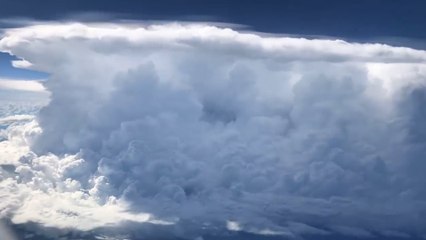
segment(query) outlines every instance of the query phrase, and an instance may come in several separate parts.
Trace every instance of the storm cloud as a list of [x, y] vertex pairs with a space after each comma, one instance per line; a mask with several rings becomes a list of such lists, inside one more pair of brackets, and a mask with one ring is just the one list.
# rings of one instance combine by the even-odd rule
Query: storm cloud
[[5, 140], [0, 143], [0, 149], [9, 153], [1, 157], [0, 180], [0, 214], [15, 223], [36, 222], [44, 226], [85, 230], [128, 222], [140, 222], [170, 226], [170, 235], [196, 239], [207, 232], [235, 231], [295, 238], [308, 234], [330, 235], [335, 233], [356, 237], [390, 236], [400, 237], [425, 235], [426, 211], [425, 168], [426, 144], [426, 110], [426, 51], [378, 44], [351, 43], [339, 40], [323, 40], [266, 36], [256, 33], [242, 33], [229, 29], [199, 24], [131, 25], [70, 23], [37, 25], [8, 30], [0, 42], [0, 50], [23, 59], [14, 65], [48, 73], [50, 78], [41, 84], [50, 92], [50, 102], [39, 111], [34, 120], [25, 117], [2, 130]]

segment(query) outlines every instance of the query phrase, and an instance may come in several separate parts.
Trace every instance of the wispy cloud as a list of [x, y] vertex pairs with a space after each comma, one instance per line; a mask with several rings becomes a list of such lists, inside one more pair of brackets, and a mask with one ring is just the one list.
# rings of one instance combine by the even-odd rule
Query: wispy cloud
[[12, 79], [8, 79], [0, 78], [0, 89], [7, 90], [27, 91], [34, 92], [45, 92], [46, 88], [43, 86], [42, 81], [36, 80], [24, 80], [20, 79], [18, 80]]

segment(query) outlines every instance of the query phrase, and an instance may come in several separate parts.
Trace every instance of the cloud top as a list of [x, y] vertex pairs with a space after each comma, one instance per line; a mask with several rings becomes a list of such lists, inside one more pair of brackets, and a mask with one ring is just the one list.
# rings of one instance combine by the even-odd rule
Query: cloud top
[[86, 25], [78, 23], [58, 24], [38, 25], [8, 30], [5, 35], [0, 46], [5, 51], [13, 47], [33, 41], [48, 39], [66, 40], [73, 39], [106, 40], [97, 50], [101, 50], [102, 46], [106, 47], [105, 51], [108, 51], [108, 42], [118, 42], [124, 41], [128, 43], [122, 46], [123, 50], [133, 47], [144, 47], [165, 48], [169, 47], [184, 50], [199, 48], [211, 51], [230, 52], [242, 56], [254, 58], [268, 58], [283, 61], [303, 60], [308, 61], [335, 61], [402, 62], [426, 62], [424, 51], [416, 50], [404, 47], [393, 47], [383, 44], [364, 44], [350, 43], [340, 40], [327, 40], [281, 37], [263, 37], [254, 33], [240, 33], [231, 29], [198, 24], [189, 24], [185, 25], [175, 24], [141, 26], [133, 24], [98, 24]]

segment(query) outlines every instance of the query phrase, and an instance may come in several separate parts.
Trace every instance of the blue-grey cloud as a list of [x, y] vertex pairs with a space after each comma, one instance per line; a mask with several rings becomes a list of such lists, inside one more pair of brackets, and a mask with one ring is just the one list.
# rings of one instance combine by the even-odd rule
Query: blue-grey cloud
[[426, 136], [423, 124], [425, 117], [422, 107], [425, 100], [426, 52], [412, 49], [378, 44], [360, 44], [341, 41], [267, 37], [203, 25], [184, 26], [175, 24], [158, 26], [114, 25], [52, 24], [10, 30], [0, 42], [0, 48], [30, 62], [25, 67], [50, 73], [51, 78], [42, 84], [51, 92], [49, 104], [39, 111], [36, 120], [9, 126], [1, 146], [17, 159], [8, 161], [15, 169], [6, 168], [1, 171], [0, 193], [13, 196], [0, 205], [12, 222], [21, 223], [33, 221], [45, 226], [86, 230], [127, 221], [161, 224], [169, 235], [195, 239], [223, 231], [295, 238], [308, 234], [323, 236], [339, 234], [351, 237], [398, 236], [424, 236], [426, 197], [422, 184], [425, 180], [422, 171]]

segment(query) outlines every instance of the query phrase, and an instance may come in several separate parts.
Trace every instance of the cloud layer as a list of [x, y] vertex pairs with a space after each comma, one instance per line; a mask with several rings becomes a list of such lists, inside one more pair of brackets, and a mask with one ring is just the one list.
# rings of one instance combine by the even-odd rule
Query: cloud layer
[[223, 229], [266, 235], [296, 237], [308, 234], [326, 235], [334, 233], [358, 237], [387, 236], [421, 236], [425, 234], [426, 192], [423, 185], [425, 181], [426, 131], [424, 124], [426, 113], [423, 107], [426, 102], [426, 52], [412, 49], [378, 44], [360, 44], [341, 41], [270, 37], [202, 25], [159, 25], [155, 26], [117, 25], [49, 24], [9, 30], [0, 42], [0, 49], [21, 58], [26, 64], [15, 65], [49, 73], [51, 78], [42, 84], [51, 92], [51, 102], [38, 113], [36, 120], [13, 124], [4, 131], [6, 141], [1, 142], [0, 149], [13, 149], [0, 173], [0, 198], [9, 201], [1, 201], [0, 213], [18, 223], [33, 221], [42, 225], [85, 230], [125, 221], [173, 224], [171, 235], [194, 238]]

